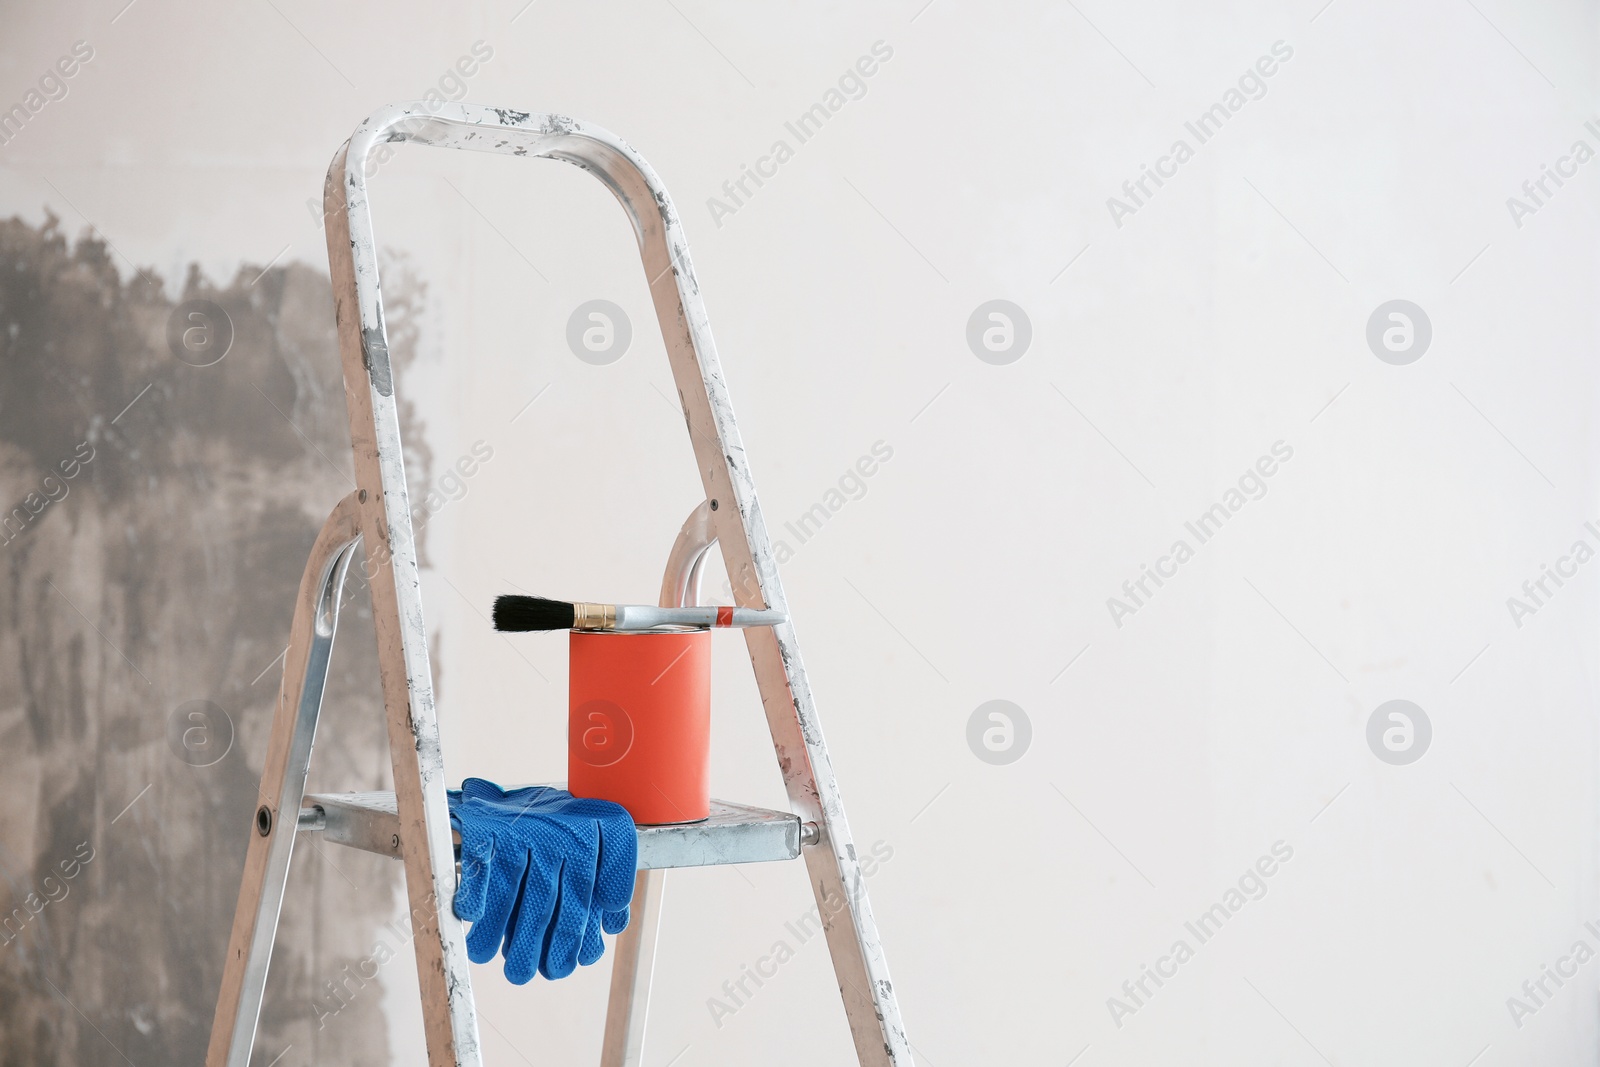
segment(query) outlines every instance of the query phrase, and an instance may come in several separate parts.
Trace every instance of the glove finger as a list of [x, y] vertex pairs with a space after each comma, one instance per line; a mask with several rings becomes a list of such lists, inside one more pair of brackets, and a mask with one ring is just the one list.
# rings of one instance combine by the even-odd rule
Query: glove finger
[[539, 971], [547, 980], [551, 978], [546, 963], [548, 959], [551, 941], [555, 931], [553, 922], [547, 929], [541, 948], [540, 955]]
[[493, 838], [478, 839], [475, 835], [464, 835], [461, 853], [461, 881], [454, 896], [453, 909], [456, 917], [469, 922], [477, 922], [483, 917], [492, 858]]
[[595, 843], [590, 845], [585, 856], [582, 841], [576, 843], [576, 855], [569, 855], [562, 869], [559, 901], [556, 908], [549, 946], [540, 963], [540, 972], [550, 979], [566, 978], [576, 968], [579, 949], [592, 909], [596, 867]]
[[600, 843], [597, 878], [593, 898], [603, 909], [614, 910], [625, 908], [632, 900], [637, 870], [637, 832], [630, 818], [623, 814], [600, 820]]
[[602, 922], [602, 927], [605, 933], [616, 935], [623, 932], [629, 924], [631, 912], [627, 905], [619, 909], [605, 910], [601, 912]]
[[602, 918], [603, 912], [598, 908], [592, 908], [579, 948], [577, 959], [581, 966], [590, 966], [603, 957], [605, 949], [601, 933]]
[[538, 969], [542, 949], [556, 904], [556, 888], [560, 870], [560, 860], [535, 853], [528, 866], [514, 923], [506, 931], [504, 974], [514, 984], [526, 984]]
[[480, 778], [467, 778], [463, 782], [460, 792], [465, 798], [493, 801], [503, 799], [505, 795], [503, 790], [496, 784]]
[[529, 858], [526, 849], [503, 847], [498, 849], [489, 864], [489, 874], [481, 918], [474, 924], [467, 937], [468, 956], [474, 963], [486, 963], [493, 959], [504, 939], [509, 921], [517, 902]]

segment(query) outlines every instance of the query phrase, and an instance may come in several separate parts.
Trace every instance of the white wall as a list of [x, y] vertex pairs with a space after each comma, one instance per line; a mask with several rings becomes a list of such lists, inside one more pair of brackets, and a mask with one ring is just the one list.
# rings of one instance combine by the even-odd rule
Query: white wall
[[[110, 3], [7, 6], [0, 103], [16, 100], [78, 38], [96, 55], [0, 155], [0, 210], [92, 221], [126, 258], [178, 280], [189, 260], [224, 278], [246, 263], [324, 258], [307, 206], [338, 143], [378, 104], [420, 96], [479, 39], [495, 54], [468, 83], [467, 100], [576, 115], [619, 132], [656, 166], [682, 210], [744, 435], [776, 537], [880, 439], [894, 455], [783, 572], [858, 842], [894, 848], [870, 889], [919, 1063], [1594, 1064], [1598, 961], [1515, 1025], [1506, 1000], [1596, 928], [1595, 563], [1517, 625], [1506, 603], [1600, 519], [1595, 502], [1596, 162], [1517, 223], [1505, 201], [1580, 138], [1595, 148], [1595, 7], [1571, 2], [1211, 4], [810, 5], [489, 3], [324, 6], [295, 0], [202, 6]], [[452, 774], [523, 780], [563, 776], [564, 642], [493, 637], [481, 612], [511, 586], [595, 599], [652, 600], [672, 535], [699, 492], [626, 223], [607, 193], [574, 168], [410, 150], [376, 179], [377, 234], [430, 285], [430, 365], [400, 387], [419, 398], [441, 464], [485, 440], [495, 454], [434, 525], [429, 622], [441, 636], [441, 713]], [[648, 1064], [843, 1063], [850, 1046], [822, 947], [813, 942], [720, 1028], [706, 1004], [811, 904], [798, 866], [691, 871], [670, 876]], [[490, 966], [474, 974], [490, 1063], [596, 1059], [608, 964], [566, 982], [513, 988]], [[776, 806], [783, 797], [738, 639], [718, 642], [714, 792]], [[719, 226], [705, 204], [879, 40], [894, 56], [759, 193]], [[1119, 628], [1105, 604], [1196, 519], [1280, 440], [1294, 452], [1253, 500]], [[1106, 200], [1157, 158], [1279, 40], [1293, 51], [1253, 99], [1119, 227]], [[1214, 902], [1280, 840], [1293, 858], [1120, 1027], [1107, 1004]], [[571, 309], [601, 297], [632, 316], [633, 348], [609, 368], [580, 363], [562, 339]], [[1034, 339], [1020, 362], [993, 367], [967, 349], [968, 315], [995, 297], [1024, 307]], [[1421, 761], [1393, 767], [1367, 748], [1368, 716], [1397, 697], [1425, 708], [1434, 736]], [[994, 767], [967, 748], [968, 717], [989, 699], [1015, 701], [1033, 725], [1025, 758]], [[1417, 363], [1382, 363], [1364, 339], [1369, 315], [1393, 298], [1424, 308], [1434, 339]], [[423, 1063], [406, 965], [389, 968], [402, 1063]]]

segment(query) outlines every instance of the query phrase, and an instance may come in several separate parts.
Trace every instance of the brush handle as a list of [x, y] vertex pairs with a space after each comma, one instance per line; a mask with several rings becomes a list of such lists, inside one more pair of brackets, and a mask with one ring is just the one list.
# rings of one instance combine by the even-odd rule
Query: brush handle
[[616, 605], [614, 624], [607, 628], [619, 631], [640, 631], [669, 626], [684, 626], [718, 628], [736, 628], [774, 625], [788, 620], [786, 614], [777, 610], [711, 606], [666, 608], [650, 606]]

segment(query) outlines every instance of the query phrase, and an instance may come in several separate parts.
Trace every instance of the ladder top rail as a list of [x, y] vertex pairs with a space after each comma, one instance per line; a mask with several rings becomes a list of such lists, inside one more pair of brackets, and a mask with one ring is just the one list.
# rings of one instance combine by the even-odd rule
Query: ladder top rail
[[634, 224], [636, 237], [643, 246], [651, 211], [640, 200], [670, 209], [662, 182], [642, 156], [618, 136], [598, 126], [555, 113], [534, 113], [463, 103], [430, 104], [416, 101], [383, 106], [362, 122], [350, 138], [343, 175], [352, 190], [365, 187], [370, 157], [384, 144], [400, 142], [571, 162], [594, 172], [624, 204]]
[[[756, 549], [752, 558], [730, 559], [733, 594], [740, 606], [788, 609], [723, 375], [679, 216], [658, 174], [632, 146], [606, 129], [559, 114], [528, 112], [463, 103], [430, 104], [417, 101], [383, 106], [364, 120], [332, 160], [325, 185], [325, 206], [329, 212], [346, 211], [355, 275], [365, 368], [375, 394], [391, 399], [394, 387], [385, 328], [368, 193], [373, 157], [388, 144], [405, 143], [564, 161], [579, 166], [599, 179], [620, 202], [632, 225], [675, 377], [683, 355], [696, 367], [710, 410], [685, 400], [685, 412], [698, 465], [712, 497], [732, 498], [736, 508], [719, 513], [712, 527], [738, 521], [745, 540]], [[732, 544], [729, 529], [720, 539]]]

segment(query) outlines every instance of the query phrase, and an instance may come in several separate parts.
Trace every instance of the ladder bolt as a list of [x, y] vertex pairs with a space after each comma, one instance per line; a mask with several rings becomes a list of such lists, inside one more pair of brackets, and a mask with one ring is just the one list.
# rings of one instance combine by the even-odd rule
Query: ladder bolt
[[265, 837], [269, 835], [272, 827], [272, 814], [267, 805], [261, 805], [256, 814], [256, 827], [259, 835]]

